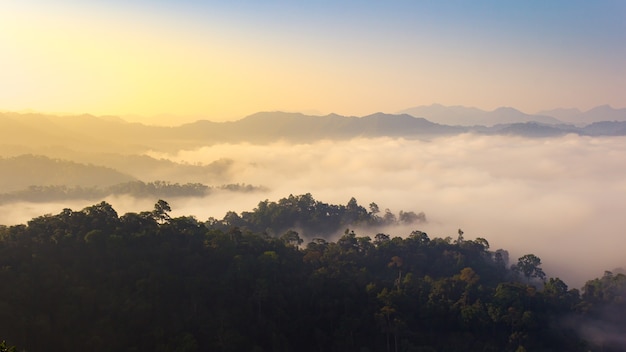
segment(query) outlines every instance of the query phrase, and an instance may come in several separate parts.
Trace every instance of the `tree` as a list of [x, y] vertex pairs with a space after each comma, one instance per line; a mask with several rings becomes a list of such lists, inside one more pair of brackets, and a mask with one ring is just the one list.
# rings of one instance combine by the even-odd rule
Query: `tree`
[[356, 234], [348, 229], [346, 229], [343, 236], [337, 241], [337, 244], [345, 251], [354, 250], [358, 250], [358, 242], [356, 238]]
[[545, 274], [541, 268], [541, 259], [533, 254], [526, 254], [518, 259], [518, 263], [511, 268], [517, 272], [522, 274], [527, 280], [529, 283], [531, 278], [537, 278], [545, 281]]
[[499, 249], [495, 251], [494, 256], [494, 261], [497, 266], [501, 268], [505, 269], [508, 267], [509, 259], [509, 252], [503, 249]]
[[390, 240], [390, 236], [386, 234], [382, 233], [378, 233], [377, 235], [376, 233], [374, 240], [374, 244], [377, 246], [381, 245], [382, 243], [389, 242]]
[[475, 239], [474, 242], [482, 246], [485, 251], [487, 251], [488, 250], [490, 246], [488, 241], [486, 239], [479, 237]]
[[385, 208], [385, 213], [383, 217], [383, 222], [388, 225], [395, 224], [397, 220], [396, 216], [387, 208], [386, 210]]
[[166, 222], [170, 220], [170, 217], [168, 213], [171, 212], [171, 208], [167, 202], [163, 200], [159, 199], [157, 203], [154, 205], [154, 209], [152, 213], [153, 217], [157, 222], [162, 223]]
[[405, 212], [401, 210], [399, 213], [399, 219], [398, 219], [401, 223], [410, 224], [416, 223], [419, 222], [426, 222], [426, 218], [424, 213], [422, 211], [418, 214], [412, 211]]
[[390, 268], [394, 268], [394, 267], [398, 269], [398, 276], [395, 283], [399, 291], [400, 287], [402, 276], [402, 270], [403, 260], [401, 257], [397, 256], [393, 256], [388, 264], [389, 269]]
[[409, 236], [409, 238], [421, 244], [425, 244], [429, 242], [430, 242], [430, 238], [428, 237], [427, 233], [417, 230], [413, 230]]
[[16, 351], [16, 347], [14, 346], [7, 346], [6, 341], [2, 340], [4, 341], [0, 342], [0, 352], [14, 352]]
[[459, 244], [463, 242], [464, 240], [464, 231], [461, 230], [463, 229], [458, 229], [457, 234], [458, 232], [458, 236], [456, 241], [454, 242], [457, 244]]
[[[314, 239], [304, 246], [298, 233], [283, 225], [292, 220], [305, 221], [315, 215], [321, 224], [332, 221], [328, 228], [341, 227], [345, 207], [326, 205], [318, 214], [312, 199], [306, 196], [286, 198], [284, 204], [297, 204], [303, 217], [279, 204], [261, 202], [256, 213], [228, 213], [224, 220], [211, 219], [204, 225], [192, 217], [173, 217], [161, 222], [154, 217], [153, 209], [139, 213], [128, 213], [119, 218], [106, 202], [77, 212], [66, 209], [60, 214], [40, 217], [24, 225], [0, 227], [0, 330], [10, 343], [31, 351], [245, 351], [514, 351], [522, 346], [529, 351], [565, 350], [574, 352], [591, 350], [616, 351], [608, 338], [593, 344], [584, 342], [574, 329], [596, 318], [609, 322], [600, 326], [621, 327], [614, 336], [623, 336], [626, 276], [608, 272], [601, 278], [586, 283], [583, 300], [560, 279], [547, 279], [542, 291], [523, 282], [509, 282], [513, 275], [506, 250], [490, 252], [487, 240], [430, 239], [425, 232], [414, 231], [406, 238], [379, 233], [373, 237], [358, 237], [349, 228], [339, 240]], [[514, 267], [520, 281], [542, 276], [540, 259], [527, 254]], [[262, 231], [269, 226], [283, 231], [274, 236]], [[169, 206], [163, 201], [156, 213], [167, 213]], [[16, 352], [2, 342], [0, 352]], [[572, 328], [557, 323], [572, 320]]]
[[303, 242], [299, 235], [297, 231], [291, 230], [289, 230], [281, 236], [281, 239], [285, 244], [296, 247], [296, 248], [300, 246]]
[[376, 203], [372, 202], [369, 206], [370, 212], [372, 214], [376, 214], [380, 212], [379, 207]]
[[551, 296], [558, 297], [564, 296], [568, 291], [568, 287], [561, 279], [557, 278], [550, 278], [548, 282], [545, 283], [544, 287], [543, 292]]

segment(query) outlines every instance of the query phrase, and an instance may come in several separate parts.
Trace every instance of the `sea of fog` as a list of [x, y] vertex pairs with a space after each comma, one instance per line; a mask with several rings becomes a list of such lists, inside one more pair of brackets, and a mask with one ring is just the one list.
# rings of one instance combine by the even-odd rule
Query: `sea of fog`
[[[234, 164], [225, 183], [241, 183], [266, 186], [268, 191], [245, 193], [218, 191], [205, 198], [171, 199], [172, 216], [195, 215], [200, 221], [211, 217], [222, 218], [227, 210], [250, 211], [263, 199], [275, 200], [293, 194], [311, 193], [315, 199], [326, 203], [345, 204], [354, 196], [363, 207], [375, 201], [381, 210], [425, 212], [428, 222], [411, 228], [387, 229], [390, 235], [406, 236], [413, 229], [425, 231], [432, 237], [456, 236], [458, 228], [464, 230], [466, 239], [487, 238], [493, 250], [503, 248], [510, 252], [512, 261], [524, 254], [533, 253], [541, 258], [547, 276], [563, 278], [571, 287], [580, 287], [585, 281], [602, 275], [604, 271], [626, 266], [626, 139], [622, 137], [591, 138], [572, 135], [556, 138], [534, 139], [504, 136], [466, 135], [436, 138], [427, 141], [389, 138], [322, 141], [310, 144], [294, 144], [279, 142], [270, 145], [222, 144], [168, 154], [154, 152], [148, 155], [180, 162], [206, 164], [219, 159], [233, 159]], [[77, 210], [94, 203], [75, 202], [60, 204], [13, 204], [0, 206], [0, 224], [24, 223], [31, 218], [46, 213], [54, 214], [67, 207]], [[107, 199], [120, 214], [130, 211], [150, 210], [155, 201], [116, 197]], [[366, 229], [357, 229], [357, 235], [375, 235]]]

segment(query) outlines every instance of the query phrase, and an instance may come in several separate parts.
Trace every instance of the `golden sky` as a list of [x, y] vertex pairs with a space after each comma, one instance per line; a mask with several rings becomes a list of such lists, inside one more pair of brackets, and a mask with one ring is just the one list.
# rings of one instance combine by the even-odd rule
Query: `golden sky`
[[575, 107], [585, 110], [604, 103], [626, 108], [626, 1], [530, 1], [512, 5], [485, 1], [467, 2], [402, 1], [389, 3], [371, 1], [321, 2], [306, 3], [234, 1], [227, 4], [209, 1], [123, 1], [25, 0], [7, 2], [0, 13], [0, 111], [32, 110], [49, 113], [115, 115], [156, 123], [176, 123], [201, 117], [216, 121], [237, 119], [256, 112], [279, 110], [322, 114], [365, 115], [380, 111], [391, 113], [417, 105], [439, 104], [474, 106], [488, 110], [510, 105], [528, 113], [560, 107]]

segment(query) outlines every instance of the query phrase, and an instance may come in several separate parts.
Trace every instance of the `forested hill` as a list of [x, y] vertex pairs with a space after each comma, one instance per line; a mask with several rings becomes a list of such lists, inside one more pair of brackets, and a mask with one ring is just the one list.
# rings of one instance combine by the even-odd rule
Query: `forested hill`
[[[245, 224], [230, 224], [228, 219], [201, 222], [191, 217], [171, 217], [168, 203], [160, 199], [150, 211], [120, 215], [105, 202], [77, 211], [66, 209], [58, 214], [34, 218], [26, 224], [0, 228], [0, 340], [29, 351], [624, 351], [626, 319], [622, 313], [626, 307], [626, 276], [606, 272], [603, 277], [591, 280], [579, 291], [543, 272], [540, 259], [530, 253], [509, 264], [507, 251], [490, 249], [487, 239], [471, 239], [459, 229], [454, 238], [432, 237], [416, 229], [409, 234], [359, 233], [346, 229], [337, 240], [315, 238], [305, 243], [293, 228], [271, 236], [275, 211], [263, 211], [262, 207], [299, 208], [298, 200], [307, 199], [316, 204], [310, 195], [287, 197], [285, 201], [263, 202], [250, 214], [271, 230], [257, 231]], [[290, 214], [321, 214], [300, 209]], [[366, 221], [374, 211], [364, 214]]]
[[68, 160], [52, 159], [44, 156], [30, 155], [21, 155], [13, 158], [0, 158], [0, 190], [4, 193], [24, 189], [33, 185], [61, 185], [87, 187], [99, 186], [104, 187], [126, 182], [137, 181], [134, 177], [111, 168], [73, 162]]

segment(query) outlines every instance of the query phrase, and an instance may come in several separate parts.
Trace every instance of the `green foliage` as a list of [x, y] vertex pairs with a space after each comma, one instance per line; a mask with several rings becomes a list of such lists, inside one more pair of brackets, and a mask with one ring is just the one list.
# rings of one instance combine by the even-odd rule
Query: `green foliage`
[[379, 211], [377, 203], [371, 203], [369, 213], [364, 207], [360, 206], [355, 198], [351, 198], [346, 205], [332, 205], [315, 200], [311, 194], [297, 195], [299, 196], [290, 195], [275, 202], [263, 201], [252, 211], [239, 214], [230, 210], [222, 220], [213, 219], [205, 225], [211, 228], [227, 230], [233, 226], [244, 228], [253, 232], [264, 232], [270, 235], [275, 236], [290, 231], [297, 231], [303, 238], [331, 238], [341, 233], [344, 229], [355, 226], [367, 226], [373, 228], [401, 224], [417, 224], [426, 222], [426, 217], [424, 213], [418, 213], [400, 211], [399, 218], [387, 208], [383, 217], [378, 216]]
[[[67, 208], [58, 214], [38, 217], [23, 225], [0, 228], [0, 331], [12, 342], [30, 351], [106, 351], [117, 350], [140, 351], [447, 351], [460, 350], [493, 351], [553, 350], [584, 351], [595, 348], [575, 333], [575, 327], [613, 307], [623, 307], [626, 280], [623, 274], [609, 274], [587, 283], [582, 297], [559, 279], [550, 278], [541, 289], [520, 281], [503, 264], [506, 251], [490, 252], [486, 239], [469, 240], [465, 234], [455, 241], [430, 236], [417, 230], [404, 239], [379, 233], [372, 239], [345, 228], [336, 242], [317, 237], [305, 244], [297, 231], [288, 230], [274, 237], [264, 230], [276, 222], [283, 226], [295, 217], [326, 214], [316, 226], [323, 228], [324, 219], [336, 219], [335, 227], [346, 219], [378, 222], [353, 199], [345, 206], [327, 205], [305, 195], [273, 202], [263, 201], [253, 213], [228, 213], [223, 222], [203, 223], [192, 217], [169, 217], [170, 205], [161, 199], [151, 211], [119, 215], [106, 201], [75, 212]], [[565, 318], [581, 317], [570, 327], [557, 324]], [[528, 263], [537, 269], [540, 263], [529, 256], [519, 263]], [[611, 352], [609, 340], [601, 346]]]
[[529, 282], [531, 278], [536, 278], [541, 280], [545, 280], [545, 274], [541, 268], [540, 269], [541, 262], [540, 258], [532, 254], [527, 254], [521, 257], [520, 257], [516, 266], [513, 267], [514, 271], [521, 273], [527, 280]]
[[0, 352], [16, 352], [16, 347], [14, 346], [9, 346], [5, 343], [7, 342], [3, 340], [4, 341], [0, 342]]

